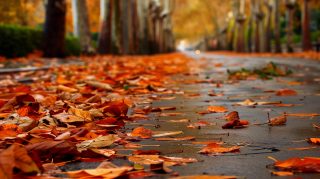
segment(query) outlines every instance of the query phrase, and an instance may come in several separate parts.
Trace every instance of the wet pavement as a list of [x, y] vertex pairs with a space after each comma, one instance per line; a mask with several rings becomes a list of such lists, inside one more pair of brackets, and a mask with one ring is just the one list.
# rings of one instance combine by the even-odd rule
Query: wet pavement
[[[183, 166], [170, 167], [181, 175], [198, 175], [202, 174], [219, 175], [235, 175], [240, 177], [252, 179], [277, 178], [320, 178], [320, 174], [298, 174], [287, 177], [279, 177], [271, 175], [272, 168], [268, 167], [274, 162], [266, 157], [271, 156], [281, 161], [292, 157], [303, 157], [307, 156], [320, 157], [319, 147], [307, 150], [290, 150], [290, 148], [307, 147], [313, 146], [304, 140], [311, 137], [319, 137], [320, 131], [312, 127], [312, 124], [319, 124], [320, 117], [289, 117], [286, 125], [282, 126], [254, 125], [256, 123], [267, 123], [267, 114], [273, 117], [288, 113], [320, 113], [320, 63], [316, 61], [299, 59], [255, 58], [229, 57], [206, 54], [196, 55], [190, 52], [185, 54], [200, 62], [198, 67], [192, 63], [190, 67], [194, 70], [192, 74], [179, 75], [174, 77], [179, 83], [171, 84], [172, 87], [184, 92], [184, 94], [169, 94], [165, 97], [175, 97], [174, 99], [153, 101], [152, 107], [177, 107], [175, 111], [166, 111], [161, 113], [182, 113], [175, 116], [162, 116], [157, 113], [150, 113], [149, 120], [142, 120], [135, 123], [130, 122], [126, 126], [127, 132], [140, 125], [155, 131], [184, 131], [177, 137], [194, 136], [197, 141], [222, 141], [230, 145], [237, 145], [241, 146], [239, 153], [228, 153], [216, 156], [201, 155], [197, 152], [204, 146], [193, 144], [189, 141], [156, 141], [152, 139], [143, 140], [137, 144], [145, 145], [142, 150], [156, 149], [160, 151], [162, 155], [178, 157], [192, 157], [201, 161]], [[262, 67], [272, 60], [281, 66], [285, 66], [292, 70], [293, 74], [288, 77], [278, 77], [271, 80], [264, 80], [242, 81], [235, 83], [228, 82], [227, 69], [254, 68]], [[247, 120], [251, 123], [247, 128], [237, 129], [222, 129], [221, 126], [226, 123], [222, 113], [214, 113], [203, 115], [196, 113], [207, 109], [211, 105], [219, 105], [227, 107], [229, 111], [238, 111], [241, 118]], [[286, 104], [293, 104], [297, 106], [287, 107], [277, 107], [265, 105], [252, 107], [232, 105], [248, 98], [259, 101], [281, 101]], [[288, 88], [298, 91], [298, 95], [281, 97], [263, 91], [283, 89]], [[207, 121], [213, 125], [198, 128], [187, 128], [189, 124], [200, 120]], [[190, 81], [209, 80], [222, 81], [220, 88], [211, 83], [190, 83]], [[175, 119], [187, 119], [191, 122], [183, 123], [172, 123], [168, 121]], [[207, 96], [210, 91], [225, 94], [222, 96]], [[116, 159], [111, 162], [117, 164], [125, 164], [127, 160]], [[72, 169], [81, 168], [82, 163], [71, 164]], [[140, 107], [151, 105], [141, 100]], [[171, 175], [159, 175], [154, 178], [167, 178]], [[301, 85], [292, 85], [291, 81], [304, 83]], [[122, 151], [121, 154], [129, 154], [129, 151]], [[89, 165], [98, 165], [92, 163]]]
[[[178, 108], [175, 112], [181, 112], [182, 115], [170, 117], [153, 117], [148, 121], [143, 122], [161, 126], [157, 129], [153, 128], [152, 130], [181, 130], [185, 133], [181, 136], [195, 136], [197, 141], [221, 140], [229, 144], [236, 144], [242, 146], [239, 153], [233, 153], [223, 154], [219, 156], [210, 156], [202, 155], [197, 153], [202, 147], [183, 141], [167, 141], [163, 142], [155, 141], [146, 141], [143, 143], [161, 145], [158, 147], [149, 147], [146, 149], [155, 149], [159, 150], [164, 154], [181, 157], [194, 157], [202, 161], [184, 166], [172, 167], [181, 175], [210, 174], [215, 175], [231, 175], [242, 176], [248, 178], [278, 178], [270, 175], [270, 170], [266, 167], [274, 162], [266, 157], [270, 156], [282, 160], [292, 157], [300, 157], [309, 156], [320, 157], [319, 148], [304, 151], [290, 150], [290, 148], [305, 147], [311, 146], [304, 139], [312, 137], [319, 137], [320, 131], [312, 127], [312, 123], [319, 123], [320, 117], [315, 117], [311, 119], [308, 117], [288, 117], [287, 125], [271, 127], [267, 125], [250, 125], [249, 127], [241, 129], [222, 129], [221, 127], [226, 121], [220, 117], [223, 115], [218, 113], [214, 114], [200, 115], [195, 112], [205, 110], [208, 105], [220, 105], [225, 106], [231, 111], [235, 110], [239, 112], [241, 118], [249, 120], [251, 124], [256, 123], [263, 123], [267, 121], [267, 113], [269, 112], [271, 117], [278, 116], [284, 112], [297, 113], [316, 113], [320, 111], [320, 63], [315, 61], [299, 59], [283, 59], [230, 57], [216, 56], [207, 54], [199, 55], [188, 53], [188, 55], [196, 59], [204, 61], [206, 69], [197, 75], [185, 76], [180, 78], [188, 78], [200, 80], [207, 79], [226, 81], [227, 77], [226, 69], [234, 70], [242, 67], [249, 68], [261, 67], [271, 61], [281, 65], [287, 66], [295, 72], [289, 77], [284, 77], [268, 80], [241, 81], [237, 84], [225, 84], [218, 88], [211, 84], [180, 84], [178, 87], [186, 93], [200, 93], [200, 97], [186, 98], [182, 95], [176, 95], [176, 99], [168, 101], [162, 101], [154, 102], [151, 106], [174, 106]], [[266, 98], [265, 101], [279, 101], [290, 104], [296, 104], [299, 106], [287, 107], [259, 106], [253, 108], [242, 106], [232, 106], [235, 102], [240, 102], [248, 98], [253, 99], [259, 99]], [[187, 124], [180, 123], [169, 123], [165, 120], [178, 119], [183, 118], [189, 119], [192, 123], [200, 120], [204, 120], [216, 125], [201, 127], [201, 129], [194, 129], [186, 128]], [[276, 96], [272, 93], [263, 93], [264, 90], [277, 90], [282, 88], [287, 88], [294, 89], [299, 93], [295, 96], [288, 96], [282, 97]], [[319, 178], [320, 174], [296, 174], [304, 178]], [[304, 82], [308, 84], [292, 86], [283, 82], [285, 81], [295, 81]], [[217, 93], [223, 93], [225, 96], [217, 97], [212, 97], [208, 96], [208, 92], [213, 90]], [[223, 67], [213, 67], [217, 63], [222, 63]], [[295, 178], [291, 176], [286, 178]]]

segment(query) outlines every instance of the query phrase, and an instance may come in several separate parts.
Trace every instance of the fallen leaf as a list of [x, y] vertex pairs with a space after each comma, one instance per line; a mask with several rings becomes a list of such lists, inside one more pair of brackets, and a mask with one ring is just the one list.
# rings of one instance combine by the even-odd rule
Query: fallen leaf
[[281, 107], [292, 107], [296, 105], [294, 104], [275, 104], [272, 106]]
[[297, 95], [297, 92], [295, 90], [289, 89], [281, 89], [275, 92], [277, 93], [274, 93], [278, 96], [292, 96]]
[[100, 154], [106, 157], [110, 157], [116, 154], [116, 151], [115, 151], [111, 149], [100, 149], [93, 148], [89, 149], [96, 153], [99, 154]]
[[303, 117], [313, 117], [320, 116], [320, 114], [318, 113], [287, 113], [284, 115], [288, 116]]
[[159, 116], [165, 117], [170, 116], [175, 116], [182, 115], [182, 113], [174, 112], [176, 113], [161, 113]]
[[135, 155], [159, 155], [160, 153], [160, 151], [156, 150], [137, 150], [132, 153]]
[[272, 171], [271, 173], [272, 175], [281, 176], [291, 176], [295, 174], [293, 172], [285, 171]]
[[110, 168], [106, 169], [102, 168], [91, 169], [83, 170], [69, 171], [65, 173], [71, 178], [107, 178], [109, 179], [116, 178], [123, 175], [127, 172], [132, 170], [132, 167], [128, 167], [124, 166], [125, 167]]
[[286, 117], [286, 115], [281, 115], [283, 116], [274, 117], [276, 118], [271, 118], [268, 123], [270, 126], [274, 126], [285, 125], [287, 120]]
[[320, 138], [309, 138], [308, 141], [313, 144], [320, 144]]
[[170, 178], [173, 179], [236, 179], [239, 177], [235, 176], [223, 176], [207, 175], [193, 175], [189, 176], [182, 176]]
[[129, 107], [123, 100], [121, 101], [113, 101], [107, 104], [105, 108], [104, 106], [103, 112], [106, 113], [107, 116], [116, 116], [114, 117], [126, 116], [128, 111], [128, 107]]
[[312, 147], [302, 147], [292, 148], [288, 148], [288, 150], [296, 150], [300, 151], [304, 150], [308, 150], [318, 148], [314, 146], [310, 146]]
[[4, 150], [0, 153], [0, 177], [3, 179], [9, 179], [13, 178], [13, 171], [15, 167], [25, 173], [31, 173], [35, 174], [41, 172], [36, 164], [28, 154], [26, 149], [21, 145], [20, 144], [14, 143], [8, 148]]
[[105, 83], [97, 81], [86, 81], [84, 82], [90, 86], [97, 88], [103, 89], [108, 91], [112, 91], [114, 89], [107, 83]]
[[205, 154], [216, 154], [225, 153], [234, 152], [238, 152], [240, 151], [240, 147], [236, 146], [228, 147], [221, 147], [221, 145], [216, 143], [211, 143], [209, 144], [198, 152], [198, 153]]
[[150, 130], [143, 127], [138, 127], [136, 128], [131, 132], [131, 136], [143, 138], [144, 139], [151, 138], [151, 137], [153, 133], [154, 132]]
[[227, 121], [240, 120], [240, 119], [239, 115], [237, 111], [233, 111], [231, 112], [226, 115], [225, 114], [225, 118]]
[[48, 140], [41, 142], [27, 145], [26, 148], [29, 153], [31, 152], [35, 152], [43, 161], [47, 161], [51, 162], [52, 160], [55, 161], [60, 161], [69, 160], [75, 158], [79, 156], [79, 153], [74, 145], [69, 142], [65, 141], [53, 141]]
[[228, 109], [226, 107], [222, 106], [208, 106], [207, 110], [210, 112], [215, 113], [223, 113], [228, 111]]
[[83, 121], [92, 121], [92, 117], [89, 111], [87, 111], [80, 109], [72, 107], [70, 109], [69, 107], [68, 113], [81, 118], [85, 120]]
[[319, 173], [320, 171], [320, 158], [314, 157], [306, 157], [302, 158], [292, 158], [282, 161], [278, 161], [274, 163], [274, 165], [277, 169], [281, 170], [299, 172], [303, 172], [301, 173], [307, 172], [305, 173], [315, 172]]
[[313, 127], [317, 129], [320, 129], [320, 126], [316, 124], [312, 124]]
[[187, 127], [190, 128], [197, 128], [211, 125], [212, 124], [206, 121], [199, 121], [188, 125]]
[[179, 119], [177, 120], [169, 120], [166, 122], [177, 123], [185, 123], [189, 122], [189, 119]]
[[62, 85], [58, 85], [57, 88], [59, 90], [72, 93], [78, 92], [78, 89], [73, 88]]
[[171, 138], [172, 137], [168, 138], [170, 137], [166, 138], [157, 138], [154, 140], [161, 141], [182, 141], [193, 140], [196, 138], [192, 136], [185, 136], [187, 137], [183, 137]]
[[246, 126], [250, 123], [246, 120], [235, 120], [231, 121], [227, 123], [222, 126], [223, 129], [234, 129], [247, 127]]
[[96, 138], [89, 140], [84, 141], [76, 145], [78, 150], [78, 151], [82, 151], [87, 149], [90, 148], [99, 148], [106, 147], [111, 145], [116, 141], [120, 139], [117, 135], [111, 134], [104, 136], [99, 136]]
[[160, 137], [169, 136], [183, 134], [183, 131], [156, 131], [152, 133], [155, 133], [151, 136], [154, 137]]
[[136, 163], [142, 165], [147, 165], [163, 163], [164, 161], [165, 160], [161, 159], [159, 155], [132, 155], [134, 156], [130, 156], [129, 155], [128, 160], [134, 163]]
[[234, 105], [245, 106], [253, 106], [259, 104], [251, 99], [247, 99], [242, 102], [239, 102]]

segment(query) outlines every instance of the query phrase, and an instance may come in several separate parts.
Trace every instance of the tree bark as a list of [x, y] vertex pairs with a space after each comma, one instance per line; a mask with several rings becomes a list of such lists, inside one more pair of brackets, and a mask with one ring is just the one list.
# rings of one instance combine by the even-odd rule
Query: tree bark
[[111, 2], [115, 3], [112, 5], [114, 6], [113, 13], [113, 21], [112, 39], [113, 37], [112, 43], [113, 47], [112, 52], [115, 54], [123, 54], [123, 45], [122, 30], [122, 24], [121, 7], [122, 1], [118, 0], [114, 0]]
[[112, 8], [113, 10], [112, 1], [114, 0], [101, 0], [100, 3], [101, 11], [100, 15], [101, 21], [101, 28], [98, 41], [98, 52], [101, 54], [107, 54], [111, 52], [111, 44], [112, 38], [111, 40], [112, 24]]
[[275, 8], [275, 20], [274, 24], [275, 22], [274, 30], [275, 34], [274, 32], [275, 38], [275, 52], [277, 53], [281, 53], [282, 49], [281, 51], [281, 44], [280, 27], [280, 0], [274, 0]]
[[271, 47], [272, 33], [271, 29], [272, 13], [273, 9], [271, 5], [266, 2], [266, 6], [268, 11], [268, 14], [266, 28], [265, 44], [265, 48], [266, 52], [270, 52], [272, 51]]
[[309, 0], [304, 0], [303, 7], [302, 25], [303, 35], [303, 50], [306, 51], [312, 50], [312, 47], [310, 33], [310, 15], [309, 4]]
[[148, 11], [149, 1], [143, 0], [138, 0], [137, 4], [139, 24], [138, 39], [139, 37], [139, 53], [146, 54], [150, 53], [150, 47], [148, 44], [148, 36], [150, 28], [149, 30], [148, 27]]
[[287, 52], [291, 53], [291, 52], [295, 51], [293, 49], [292, 42], [293, 44], [293, 18], [294, 12], [293, 7], [289, 6], [287, 8], [287, 30], [286, 28], [287, 32]]
[[44, 56], [47, 57], [64, 57], [65, 55], [65, 39], [66, 25], [65, 27], [66, 19], [66, 1], [64, 0], [48, 0], [46, 6], [46, 15], [44, 29], [44, 39], [43, 48]]
[[79, 38], [82, 52], [86, 53], [87, 54], [92, 53], [94, 50], [91, 43], [91, 37], [89, 21], [88, 12], [87, 7], [86, 0], [72, 0], [73, 23], [74, 32], [74, 36], [78, 37]]
[[137, 54], [139, 45], [139, 40], [138, 36], [139, 28], [138, 13], [137, 4], [138, 3], [137, 0], [132, 0], [131, 3], [131, 19], [132, 35], [133, 45], [131, 53]]
[[121, 14], [123, 19], [122, 20], [122, 34], [123, 43], [122, 41], [123, 49], [123, 54], [129, 54], [131, 53], [132, 39], [131, 34], [132, 28], [130, 25], [130, 20], [131, 22], [130, 15], [131, 10], [130, 1], [132, 0], [120, 0], [122, 5], [121, 8]]

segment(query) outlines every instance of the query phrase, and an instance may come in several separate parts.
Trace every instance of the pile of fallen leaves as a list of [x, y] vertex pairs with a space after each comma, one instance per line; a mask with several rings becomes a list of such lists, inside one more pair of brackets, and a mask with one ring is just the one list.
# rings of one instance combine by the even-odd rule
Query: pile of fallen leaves
[[290, 75], [293, 72], [290, 70], [279, 67], [276, 63], [270, 62], [264, 67], [260, 69], [256, 69], [250, 70], [245, 68], [239, 69], [241, 70], [233, 71], [227, 70], [227, 71], [229, 75], [229, 79], [236, 80], [240, 80], [255, 79], [259, 78], [264, 79], [272, 79], [272, 77], [277, 77]]
[[[182, 133], [178, 132], [171, 132], [157, 133], [142, 127], [135, 128], [131, 133], [127, 133], [124, 129], [125, 124], [146, 117], [146, 113], [152, 110], [170, 110], [165, 108], [153, 109], [149, 108], [137, 109], [130, 117], [127, 112], [141, 103], [157, 100], [160, 94], [176, 94], [175, 90], [166, 88], [166, 84], [172, 81], [170, 75], [187, 72], [188, 57], [178, 54], [142, 57], [112, 57], [108, 56], [82, 57], [83, 64], [69, 64], [38, 71], [22, 72], [5, 77], [5, 81], [10, 83], [2, 83], [0, 90], [0, 178], [24, 177], [39, 174], [44, 177], [55, 176], [67, 176], [71, 178], [87, 178], [91, 177], [110, 178], [115, 178], [119, 176], [152, 176], [154, 171], [161, 171], [170, 172], [169, 166], [180, 165], [197, 161], [197, 159], [160, 156], [158, 151], [141, 151], [137, 149], [139, 145], [134, 142], [157, 136], [159, 140], [171, 140], [165, 137]], [[59, 167], [74, 161], [98, 161], [102, 162], [97, 168], [63, 172]], [[133, 165], [117, 166], [107, 161], [122, 156], [117, 154], [119, 148], [129, 148], [133, 153], [126, 157]], [[28, 84], [18, 83], [25, 78], [32, 79], [32, 83]], [[151, 170], [141, 170], [147, 164]], [[184, 140], [192, 140], [191, 137]]]

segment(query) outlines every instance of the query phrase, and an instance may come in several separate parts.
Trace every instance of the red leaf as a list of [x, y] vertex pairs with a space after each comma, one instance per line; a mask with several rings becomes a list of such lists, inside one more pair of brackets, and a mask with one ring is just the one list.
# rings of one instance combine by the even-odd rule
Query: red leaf
[[55, 161], [63, 161], [67, 159], [72, 159], [80, 155], [79, 154], [79, 153], [74, 145], [66, 141], [52, 141], [48, 140], [43, 142], [27, 145], [26, 148], [29, 152], [34, 152], [38, 154], [43, 161], [51, 161], [52, 159]]

